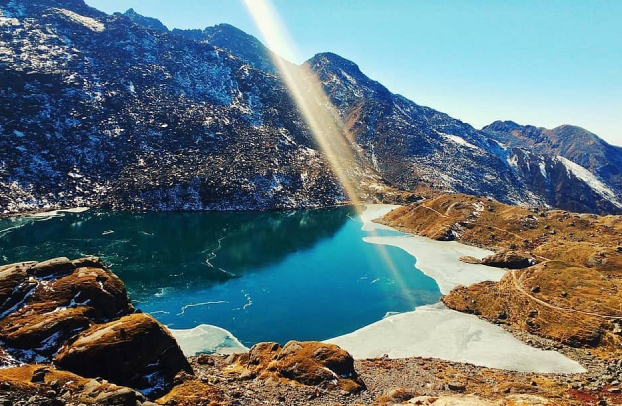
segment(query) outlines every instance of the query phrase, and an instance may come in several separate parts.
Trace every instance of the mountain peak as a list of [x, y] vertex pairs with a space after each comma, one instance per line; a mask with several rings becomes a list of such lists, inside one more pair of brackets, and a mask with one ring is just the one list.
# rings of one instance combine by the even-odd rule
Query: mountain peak
[[219, 47], [241, 59], [255, 67], [270, 73], [276, 72], [272, 62], [272, 53], [255, 37], [230, 24], [223, 23], [201, 30], [188, 30], [174, 29], [172, 33], [200, 41], [206, 41], [212, 45]]
[[513, 121], [509, 120], [497, 120], [487, 125], [482, 128], [482, 131], [511, 131], [520, 129], [525, 128], [517, 123]]
[[351, 75], [364, 76], [357, 64], [337, 54], [330, 52], [323, 52], [315, 55], [306, 62], [311, 66], [316, 68], [319, 67], [335, 67], [343, 70], [347, 73]]
[[317, 54], [305, 62], [318, 76], [320, 80], [326, 83], [330, 82], [332, 77], [338, 77], [340, 82], [360, 86], [367, 89], [380, 97], [390, 97], [391, 93], [388, 89], [378, 82], [371, 79], [362, 72], [357, 64], [337, 54], [330, 52], [325, 52]]
[[133, 22], [138, 25], [153, 29], [158, 31], [167, 32], [169, 31], [167, 27], [159, 20], [155, 18], [149, 17], [144, 16], [136, 12], [133, 8], [129, 8], [123, 15], [128, 18]]

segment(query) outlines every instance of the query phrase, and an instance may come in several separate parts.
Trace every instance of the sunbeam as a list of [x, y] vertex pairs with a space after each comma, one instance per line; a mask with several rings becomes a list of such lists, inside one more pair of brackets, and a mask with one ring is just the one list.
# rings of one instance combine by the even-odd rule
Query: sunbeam
[[[321, 82], [315, 73], [306, 65], [299, 66], [292, 64], [273, 53], [272, 59], [297, 107], [310, 130], [317, 145], [322, 151], [348, 199], [358, 213], [363, 209], [364, 205], [360, 198], [352, 174], [358, 168], [356, 156], [352, 149], [348, 140], [353, 138], [346, 130], [335, 108], [324, 91]], [[269, 0], [245, 0], [245, 4], [269, 48], [288, 55], [300, 55], [287, 29]], [[378, 249], [393, 277], [400, 285], [404, 296], [414, 304], [414, 299], [411, 295], [385, 247], [381, 245], [373, 245]]]

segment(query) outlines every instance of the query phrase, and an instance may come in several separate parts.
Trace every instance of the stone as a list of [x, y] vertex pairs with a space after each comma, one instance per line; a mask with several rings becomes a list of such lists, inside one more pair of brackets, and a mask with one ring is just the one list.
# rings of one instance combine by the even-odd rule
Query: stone
[[53, 303], [57, 306], [68, 306], [87, 305], [97, 312], [93, 316], [102, 319], [109, 319], [121, 315], [132, 313], [133, 311], [123, 283], [117, 276], [104, 268], [80, 267], [72, 272], [47, 283], [38, 285], [33, 296], [32, 301]]
[[266, 382], [270, 379], [276, 380], [285, 379], [297, 382], [304, 385], [331, 388], [337, 388], [354, 394], [366, 387], [354, 369], [354, 360], [350, 354], [335, 345], [316, 342], [305, 342], [291, 341], [282, 347], [276, 343], [260, 343], [253, 346], [247, 354], [237, 354], [232, 367], [243, 367], [253, 371]]
[[[36, 303], [23, 308], [0, 320], [0, 338], [6, 346], [19, 349], [30, 350], [33, 356], [51, 357], [65, 341], [79, 331], [89, 327], [91, 323], [89, 316], [89, 309], [85, 307], [75, 308], [65, 308], [56, 312], [54, 303]], [[22, 361], [33, 361], [28, 357], [24, 357]]]
[[486, 257], [481, 260], [481, 264], [494, 267], [513, 269], [520, 269], [535, 265], [535, 260], [531, 256], [514, 250], [507, 251], [502, 251]]
[[472, 264], [481, 264], [481, 260], [477, 258], [470, 256], [463, 256], [458, 259], [462, 262]]
[[447, 384], [449, 390], [457, 392], [462, 392], [466, 391], [466, 386], [464, 383], [455, 381], [452, 381]]
[[207, 354], [200, 354], [197, 358], [197, 363], [201, 365], [214, 365], [215, 361], [214, 363], [214, 358]]
[[66, 257], [60, 257], [40, 262], [35, 264], [28, 269], [28, 273], [37, 277], [48, 277], [50, 276], [69, 272], [75, 269], [75, 265]]
[[98, 395], [95, 400], [98, 405], [107, 406], [135, 406], [138, 399], [139, 399], [136, 392], [129, 388], [121, 388], [111, 392], [103, 392]]
[[133, 314], [112, 322], [93, 326], [80, 334], [74, 342], [64, 347], [56, 356], [54, 361], [57, 366], [86, 377], [101, 377], [117, 384], [131, 387], [155, 396], [170, 388], [176, 375], [181, 371], [193, 374], [191, 368], [175, 340], [163, 326], [150, 316], [143, 314]]

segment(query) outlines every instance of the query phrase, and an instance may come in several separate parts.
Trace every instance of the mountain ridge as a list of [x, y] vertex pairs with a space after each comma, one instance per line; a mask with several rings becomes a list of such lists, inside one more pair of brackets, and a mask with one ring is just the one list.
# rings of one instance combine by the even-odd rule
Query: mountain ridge
[[612, 145], [597, 135], [579, 126], [564, 124], [551, 129], [529, 125], [520, 125], [511, 121], [496, 121], [481, 129], [489, 136], [508, 145], [530, 149], [539, 154], [562, 156], [584, 167], [613, 185], [618, 189], [622, 188], [622, 147]]
[[[108, 15], [86, 6], [83, 1], [40, 0], [23, 4], [1, 1], [0, 45], [5, 52], [0, 58], [0, 75], [7, 88], [1, 93], [0, 210], [6, 213], [80, 205], [133, 210], [283, 209], [348, 203], [345, 195], [272, 63], [273, 53], [253, 37], [227, 24], [192, 32], [153, 30], [153, 21], [118, 14]], [[422, 188], [490, 196], [505, 202], [601, 213], [620, 213], [619, 190], [600, 175], [594, 177], [562, 160], [500, 143], [488, 133], [396, 94], [361, 72], [357, 64], [330, 52], [315, 55], [303, 64], [310, 81], [319, 81], [334, 108], [345, 138], [358, 157], [347, 172], [363, 201], [380, 201]]]

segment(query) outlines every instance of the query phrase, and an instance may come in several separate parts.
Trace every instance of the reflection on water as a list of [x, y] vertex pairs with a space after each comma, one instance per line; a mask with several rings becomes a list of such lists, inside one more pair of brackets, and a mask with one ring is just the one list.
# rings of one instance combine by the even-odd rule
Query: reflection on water
[[89, 211], [81, 213], [63, 213], [60, 217], [0, 220], [0, 244], [0, 264], [26, 260], [42, 260], [59, 256], [74, 258], [87, 255], [97, 255], [103, 258], [124, 281], [137, 307], [151, 313], [162, 322], [174, 328], [191, 328], [204, 323], [227, 328], [245, 344], [268, 340], [282, 342], [292, 339], [323, 339], [346, 333], [380, 319], [388, 312], [412, 310], [412, 303], [418, 305], [436, 302], [440, 294], [436, 283], [413, 267], [414, 259], [399, 249], [389, 247], [388, 252], [408, 287], [402, 290], [373, 246], [362, 241], [365, 235], [351, 207], [288, 212], [123, 213], [102, 211]]

